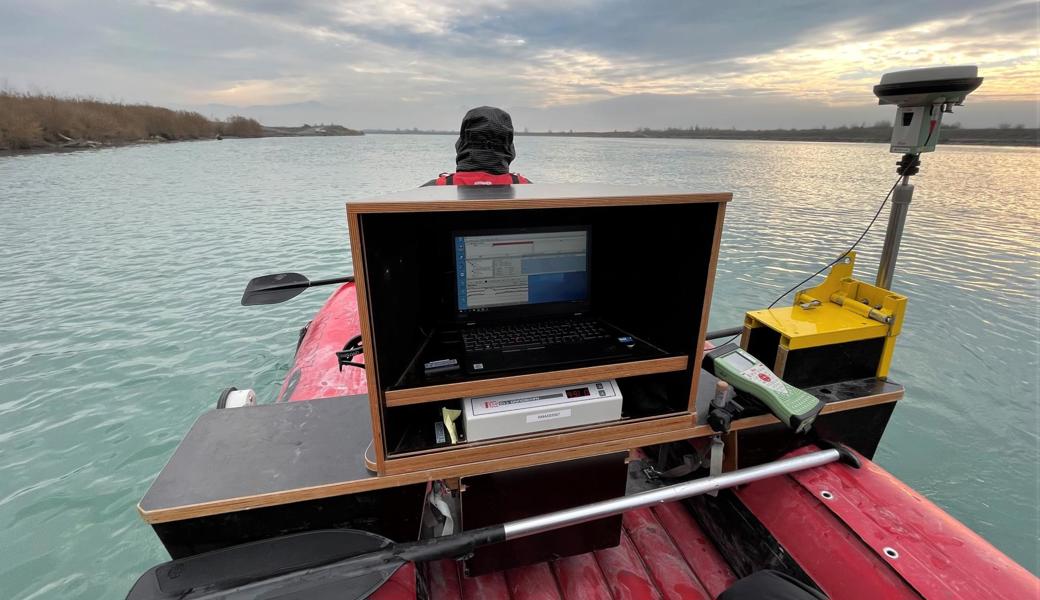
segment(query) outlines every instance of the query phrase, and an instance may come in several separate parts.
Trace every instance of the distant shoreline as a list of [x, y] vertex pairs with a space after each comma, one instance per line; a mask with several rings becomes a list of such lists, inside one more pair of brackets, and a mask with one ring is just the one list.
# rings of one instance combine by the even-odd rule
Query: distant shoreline
[[[87, 98], [70, 98], [0, 91], [0, 156], [63, 152], [182, 141], [236, 138], [335, 136], [360, 136], [366, 134], [457, 135], [456, 131], [381, 129], [356, 130], [338, 125], [265, 126], [250, 118], [235, 115], [224, 120], [213, 120], [195, 112], [174, 110], [154, 106], [105, 102]], [[892, 126], [883, 120], [870, 125], [864, 124], [825, 128], [795, 129], [746, 130], [693, 127], [658, 129], [643, 128], [633, 131], [571, 131], [518, 132], [516, 136], [645, 139], [695, 139], [720, 140], [859, 143], [889, 143]], [[999, 127], [968, 129], [952, 123], [942, 128], [939, 140], [941, 144], [980, 145], [1013, 147], [1040, 147], [1040, 129], [1004, 124]]]
[[[877, 127], [848, 126], [824, 129], [756, 130], [694, 129], [676, 129], [602, 132], [517, 132], [515, 136], [644, 139], [693, 139], [716, 140], [813, 142], [852, 143], [889, 143], [891, 134], [890, 127]], [[1040, 147], [1040, 128], [974, 128], [945, 127], [941, 130], [939, 142], [943, 144], [1024, 147]], [[365, 129], [368, 134], [457, 135], [456, 131], [436, 131]]]
[[65, 98], [40, 94], [28, 94], [0, 91], [0, 156], [122, 147], [131, 145], [231, 138], [335, 136], [362, 136], [363, 132], [338, 125], [304, 125], [297, 127], [269, 127], [247, 117], [233, 116], [225, 120], [211, 120], [196, 112], [174, 110], [153, 106], [104, 102], [88, 98]]
[[7, 157], [42, 154], [56, 154], [76, 152], [86, 150], [114, 149], [135, 146], [155, 144], [166, 144], [209, 141], [216, 142], [235, 139], [254, 139], [284, 137], [330, 137], [365, 136], [363, 132], [351, 130], [355, 133], [331, 133], [321, 134], [280, 132], [279, 130], [290, 130], [299, 128], [275, 127], [264, 126], [265, 134], [258, 136], [236, 136], [226, 135], [219, 137], [206, 137], [179, 139], [160, 139], [117, 140], [97, 144], [92, 146], [82, 145], [65, 146], [61, 145], [50, 145], [19, 149], [12, 149], [0, 148], [0, 157]]

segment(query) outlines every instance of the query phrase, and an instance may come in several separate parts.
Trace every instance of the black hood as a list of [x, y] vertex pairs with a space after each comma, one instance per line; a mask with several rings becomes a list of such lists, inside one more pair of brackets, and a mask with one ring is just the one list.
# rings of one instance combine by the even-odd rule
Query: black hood
[[505, 174], [509, 172], [510, 163], [516, 157], [513, 142], [513, 127], [510, 115], [501, 109], [485, 106], [472, 109], [466, 113], [461, 125], [459, 138], [456, 144], [456, 170], [461, 172], [468, 171], [482, 171], [494, 174]]

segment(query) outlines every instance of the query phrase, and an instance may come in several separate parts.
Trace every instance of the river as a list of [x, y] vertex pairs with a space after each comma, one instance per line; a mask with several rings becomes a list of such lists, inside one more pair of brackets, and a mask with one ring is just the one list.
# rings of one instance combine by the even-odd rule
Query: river
[[[232, 140], [151, 145], [75, 153], [0, 157], [0, 556], [0, 598], [121, 598], [141, 571], [168, 558], [155, 535], [137, 516], [136, 504], [198, 414], [212, 407], [224, 386], [254, 387], [263, 402], [272, 402], [291, 359], [298, 332], [327, 296], [315, 289], [284, 305], [239, 307], [240, 292], [251, 276], [295, 270], [317, 279], [350, 273], [344, 202], [417, 185], [453, 167], [453, 137], [373, 134], [363, 137]], [[1038, 279], [1039, 151], [1027, 148], [945, 146], [924, 158], [895, 276], [895, 290], [910, 296], [906, 325], [898, 341], [891, 377], [907, 387], [875, 459], [1035, 573], [1038, 568]], [[698, 191], [730, 191], [735, 195], [727, 214], [711, 317], [712, 329], [738, 325], [744, 310], [758, 308], [841, 252], [859, 235], [895, 179], [895, 156], [876, 144], [519, 137], [514, 168], [537, 182], [608, 182], [663, 185]], [[858, 274], [872, 282], [888, 210], [859, 248]]]

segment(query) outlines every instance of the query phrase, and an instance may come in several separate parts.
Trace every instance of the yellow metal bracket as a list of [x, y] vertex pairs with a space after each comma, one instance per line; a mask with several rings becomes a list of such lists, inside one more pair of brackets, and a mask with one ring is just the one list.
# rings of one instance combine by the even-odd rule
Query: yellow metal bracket
[[[887, 377], [896, 338], [901, 331], [907, 301], [906, 297], [855, 279], [852, 274], [856, 255], [852, 251], [832, 267], [825, 280], [817, 286], [796, 293], [793, 306], [774, 308], [747, 312], [745, 319], [745, 338], [748, 330], [764, 325], [780, 333], [780, 357], [786, 356], [786, 351], [885, 337], [885, 344], [877, 372], [878, 377]], [[778, 364], [784, 360], [778, 357]]]
[[866, 317], [888, 326], [887, 337], [895, 337], [900, 333], [904, 317], [907, 297], [855, 279], [852, 275], [856, 256], [855, 252], [849, 252], [845, 258], [833, 267], [825, 280], [819, 286], [796, 293], [795, 305], [800, 306], [808, 302], [827, 300], [845, 309], [861, 316]]

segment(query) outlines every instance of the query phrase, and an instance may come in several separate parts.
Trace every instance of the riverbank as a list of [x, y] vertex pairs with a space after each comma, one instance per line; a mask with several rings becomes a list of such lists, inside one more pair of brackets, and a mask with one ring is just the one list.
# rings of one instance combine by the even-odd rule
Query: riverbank
[[234, 116], [222, 121], [209, 119], [197, 112], [175, 110], [147, 105], [132, 105], [86, 99], [0, 92], [0, 154], [56, 152], [124, 146], [134, 144], [231, 138], [258, 138], [263, 137], [363, 135], [363, 132], [336, 125], [289, 127], [267, 127], [250, 118]]
[[[889, 143], [891, 136], [891, 126], [878, 124], [873, 126], [844, 126], [832, 128], [801, 129], [749, 130], [702, 128], [672, 128], [661, 130], [643, 129], [632, 131], [589, 132], [559, 131], [533, 132], [517, 132], [516, 136], [549, 137], [679, 139], [713, 139], [757, 141], [793, 141], [859, 143]], [[939, 143], [946, 144], [1040, 147], [1040, 131], [1036, 128], [1015, 127], [975, 128], [971, 129], [952, 126], [946, 126], [941, 129]], [[418, 134], [457, 135], [456, 131], [380, 130], [365, 130], [368, 134]]]

